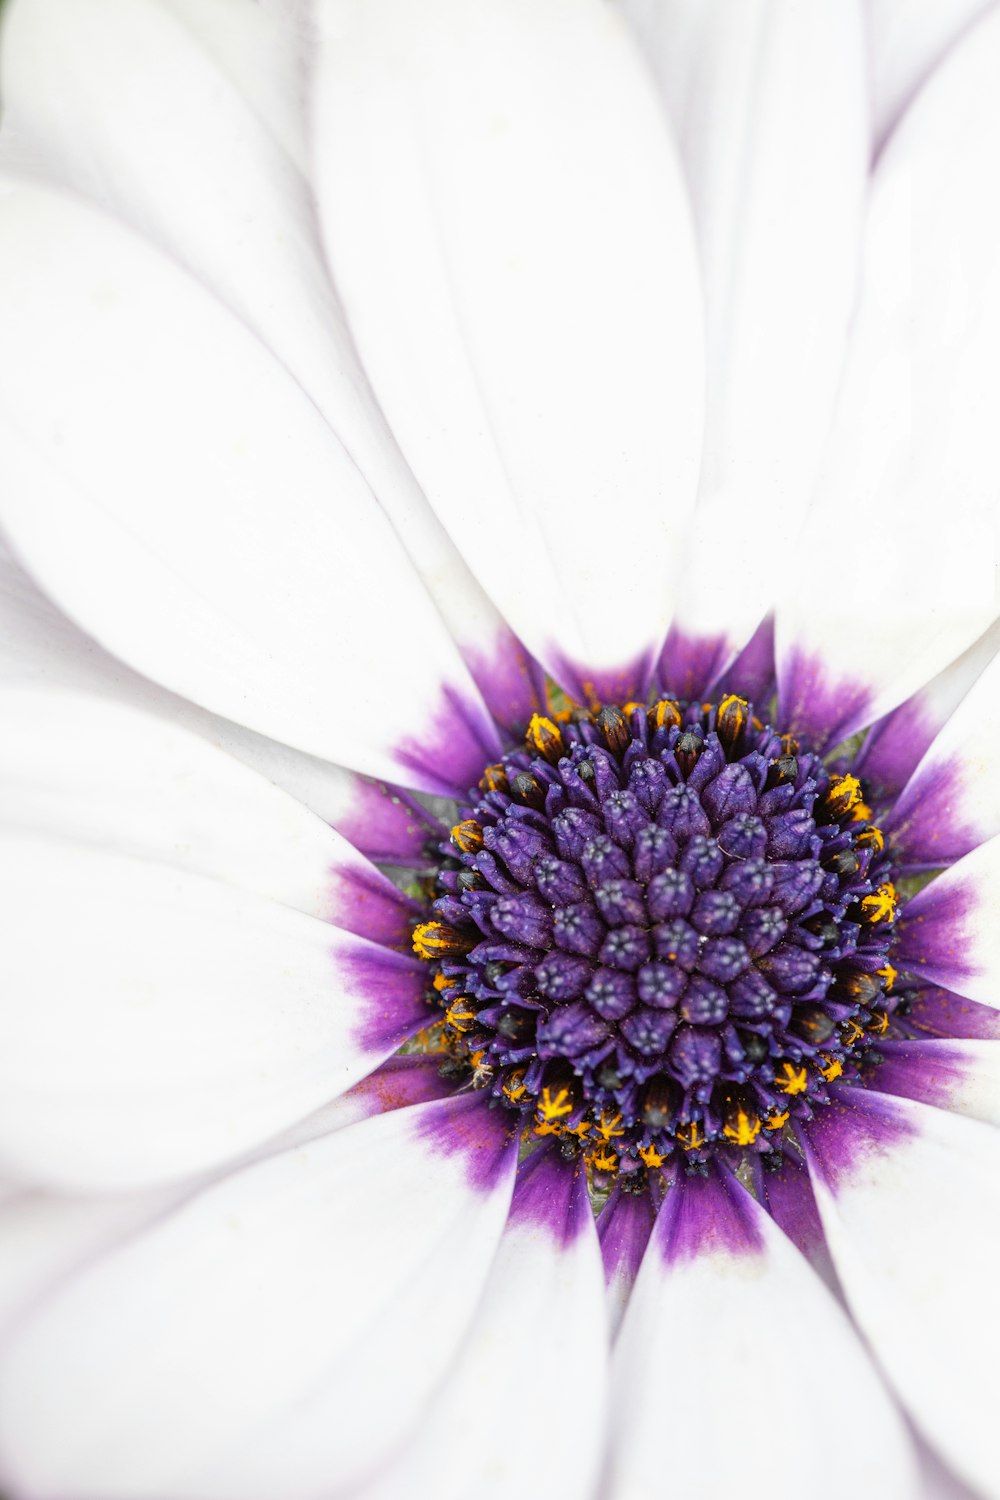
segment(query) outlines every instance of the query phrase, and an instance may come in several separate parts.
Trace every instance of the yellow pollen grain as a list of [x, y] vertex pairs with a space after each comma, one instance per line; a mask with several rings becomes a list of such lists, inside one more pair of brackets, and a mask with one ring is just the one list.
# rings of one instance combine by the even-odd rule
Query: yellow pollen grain
[[883, 967], [875, 972], [883, 979], [886, 992], [891, 992], [895, 981], [898, 976], [898, 972], [888, 961]]
[[897, 903], [897, 894], [892, 883], [888, 882], [879, 887], [875, 892], [864, 897], [861, 902], [861, 908], [868, 921], [873, 922], [890, 921], [894, 919]]
[[455, 987], [458, 983], [457, 979], [448, 977], [439, 972], [434, 975], [433, 982], [433, 986], [439, 993], [444, 990]]
[[679, 1128], [676, 1133], [676, 1138], [684, 1150], [688, 1151], [698, 1149], [704, 1144], [704, 1135], [700, 1128], [699, 1122], [693, 1121], [688, 1124]]
[[723, 1126], [723, 1135], [735, 1144], [742, 1146], [751, 1144], [757, 1137], [761, 1128], [761, 1121], [754, 1113], [749, 1113], [743, 1108], [739, 1106], [732, 1120]]
[[602, 1146], [587, 1158], [589, 1165], [598, 1170], [610, 1172], [616, 1171], [618, 1166], [618, 1158], [616, 1154], [610, 1147]]
[[562, 755], [564, 746], [562, 735], [558, 725], [551, 719], [534, 712], [529, 723], [525, 738], [528, 746], [538, 754], [554, 762]]
[[782, 1129], [790, 1117], [790, 1110], [783, 1110], [781, 1111], [772, 1111], [767, 1117], [764, 1122], [764, 1127], [767, 1131], [772, 1132]]
[[481, 826], [475, 819], [466, 819], [453, 826], [450, 831], [451, 842], [463, 853], [475, 853], [483, 846], [483, 831]]
[[872, 813], [872, 808], [861, 799], [853, 806], [851, 814], [852, 821], [858, 822], [862, 822], [870, 820]]
[[843, 812], [853, 809], [862, 803], [860, 782], [857, 777], [847, 774], [834, 780], [828, 789], [826, 796], [826, 800], [831, 803], [838, 803]]
[[833, 1059], [821, 1054], [817, 1061], [817, 1065], [821, 1074], [825, 1081], [832, 1082], [843, 1074], [843, 1064], [837, 1059]]
[[805, 1092], [808, 1086], [808, 1076], [805, 1067], [797, 1067], [791, 1062], [786, 1060], [782, 1065], [782, 1073], [774, 1079], [775, 1086], [791, 1097]]
[[564, 1087], [559, 1089], [554, 1096], [552, 1090], [548, 1087], [544, 1087], [537, 1107], [539, 1119], [545, 1124], [562, 1118], [572, 1113], [573, 1105], [568, 1089]]
[[659, 1153], [651, 1143], [649, 1146], [639, 1148], [639, 1155], [645, 1166], [651, 1169], [659, 1168], [667, 1160], [666, 1155]]

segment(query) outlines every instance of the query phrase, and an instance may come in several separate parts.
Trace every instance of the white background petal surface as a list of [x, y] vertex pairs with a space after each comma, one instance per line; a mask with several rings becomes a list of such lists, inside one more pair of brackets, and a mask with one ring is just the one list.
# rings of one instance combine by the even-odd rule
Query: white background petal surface
[[323, 0], [315, 109], [316, 180], [330, 261], [361, 355], [387, 417], [423, 488], [464, 555], [519, 635], [548, 666], [562, 654], [596, 669], [623, 666], [653, 646], [666, 624], [674, 549], [694, 493], [703, 394], [700, 310], [693, 244], [680, 173], [655, 98], [619, 19], [596, 0], [435, 0], [416, 9], [397, 0]]

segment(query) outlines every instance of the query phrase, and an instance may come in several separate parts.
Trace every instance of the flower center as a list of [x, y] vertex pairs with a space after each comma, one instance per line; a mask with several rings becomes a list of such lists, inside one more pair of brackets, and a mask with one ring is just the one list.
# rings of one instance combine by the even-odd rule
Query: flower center
[[730, 694], [713, 704], [666, 701], [533, 717], [524, 743], [486, 771], [442, 849], [433, 919], [416, 926], [413, 948], [430, 963], [451, 1063], [521, 1116], [527, 1136], [557, 1135], [568, 1157], [583, 1151], [592, 1170], [636, 1182], [677, 1152], [696, 1163], [734, 1148], [771, 1154], [788, 1120], [809, 1116], [835, 1080], [874, 1061], [873, 1040], [885, 1031], [894, 1004], [889, 956], [897, 901], [882, 832], [870, 822], [857, 777], [829, 771], [818, 756], [759, 720], [748, 702]]

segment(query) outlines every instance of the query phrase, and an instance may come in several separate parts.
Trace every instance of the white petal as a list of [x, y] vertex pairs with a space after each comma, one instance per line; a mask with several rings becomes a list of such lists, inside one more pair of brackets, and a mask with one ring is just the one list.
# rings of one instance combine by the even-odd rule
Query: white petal
[[[82, 1500], [232, 1499], [309, 1500], [348, 1488], [410, 1422], [451, 1361], [472, 1315], [498, 1242], [510, 1196], [515, 1155], [499, 1146], [494, 1118], [471, 1125], [478, 1099], [385, 1114], [266, 1161], [223, 1180], [60, 1286], [10, 1340], [0, 1368], [3, 1403], [0, 1438], [9, 1478], [41, 1500], [71, 1492]], [[461, 1132], [491, 1156], [490, 1181], [473, 1179]]]
[[825, 1231], [849, 1305], [880, 1363], [920, 1429], [962, 1477], [987, 1496], [1000, 1495], [1000, 1454], [992, 1395], [1000, 1312], [995, 1260], [1000, 1224], [1000, 1135], [995, 1128], [910, 1101], [870, 1095], [862, 1105], [852, 1090], [852, 1108], [823, 1115], [811, 1129], [813, 1152], [810, 1165]]
[[503, 624], [472, 579], [414, 481], [368, 388], [323, 260], [310, 189], [302, 171], [304, 118], [297, 27], [238, 0], [29, 0], [12, 5], [5, 29], [2, 78], [7, 115], [42, 157], [50, 174], [99, 201], [178, 259], [254, 330], [308, 393], [386, 509], [453, 630], [490, 680], [488, 657], [507, 644]]
[[2, 515], [22, 560], [71, 618], [128, 663], [204, 706], [310, 753], [440, 791], [454, 775], [463, 782], [497, 743], [492, 724], [394, 533], [350, 460], [301, 392], [251, 335], [192, 280], [114, 222], [53, 191], [24, 184], [0, 199], [0, 334], [6, 351], [0, 376], [0, 425], [6, 449]]
[[268, 781], [198, 737], [152, 716], [93, 697], [35, 689], [0, 689], [0, 718], [6, 726], [0, 744], [0, 822], [7, 830], [46, 835], [212, 877], [279, 902], [373, 940], [400, 946], [415, 918], [405, 897], [340, 835]]
[[998, 620], [974, 644], [921, 690], [872, 727], [854, 764], [883, 793], [898, 795], [943, 727], [1000, 648], [1000, 624]]
[[834, 739], [885, 713], [929, 681], [986, 629], [1000, 611], [997, 588], [998, 528], [995, 481], [1000, 470], [1000, 435], [991, 394], [1000, 388], [1000, 202], [987, 188], [1000, 166], [1000, 100], [995, 85], [1000, 63], [1000, 12], [992, 12], [949, 56], [925, 87], [885, 149], [874, 178], [868, 217], [861, 297], [827, 463], [790, 578], [790, 596], [777, 618], [779, 673], [785, 718], [810, 733], [822, 718]]
[[423, 489], [476, 574], [533, 654], [558, 673], [562, 656], [601, 671], [630, 665], [648, 652], [666, 622], [677, 538], [693, 497], [702, 420], [701, 328], [694, 249], [679, 171], [655, 98], [618, 19], [597, 0], [437, 0], [416, 10], [402, 0], [324, 0], [315, 104], [317, 188], [331, 264], [362, 358], [384, 411]]
[[[635, 1285], [614, 1355], [610, 1500], [650, 1500], [664, 1493], [665, 1455], [669, 1455], [670, 1490], [686, 1500], [717, 1500], [731, 1494], [771, 1494], [783, 1483], [818, 1500], [848, 1493], [912, 1500], [915, 1476], [905, 1429], [844, 1313], [798, 1251], [741, 1187], [729, 1188], [737, 1198], [726, 1206], [714, 1201], [723, 1190], [713, 1183], [693, 1197], [686, 1184], [669, 1191]], [[847, 1444], [822, 1442], [820, 1433], [851, 1433]], [[765, 1439], [776, 1414], [780, 1414], [780, 1444]]]
[[931, 744], [898, 799], [885, 826], [892, 830], [893, 842], [905, 863], [941, 865], [960, 857], [1000, 831], [1000, 657], [994, 656]]
[[607, 1381], [607, 1337], [600, 1258], [585, 1183], [579, 1183], [570, 1203], [561, 1178], [573, 1178], [565, 1163], [556, 1160], [534, 1166], [535, 1189], [541, 1165], [547, 1202], [526, 1202], [524, 1167], [516, 1187], [511, 1214], [480, 1305], [462, 1350], [410, 1443], [404, 1446], [365, 1494], [365, 1500], [398, 1500], [403, 1495], [441, 1500], [505, 1500], [528, 1482], [532, 1494], [586, 1497], [592, 1493], [602, 1447]]
[[35, 838], [7, 833], [0, 851], [0, 882], [7, 935], [0, 951], [3, 1003], [3, 1044], [0, 1048], [0, 1157], [7, 1171], [45, 1183], [110, 1190], [207, 1168], [257, 1144], [351, 1085], [421, 1023], [425, 966], [260, 896], [151, 862], [72, 845], [54, 836]]
[[862, 18], [858, 0], [819, 0], [804, 7], [773, 0], [746, 0], [734, 7], [705, 5], [702, 0], [621, 0], [621, 7], [638, 32], [675, 129], [693, 206], [701, 263], [707, 326], [707, 395], [705, 441], [694, 533], [678, 606], [677, 625], [691, 636], [723, 636], [733, 652], [743, 645], [781, 590], [787, 552], [819, 472], [856, 293], [857, 255], [868, 169], [868, 118]]
[[1000, 835], [973, 850], [933, 879], [905, 905], [892, 957], [895, 966], [984, 1005], [1000, 1008], [1000, 928], [995, 920], [1000, 898]]
[[0, 536], [0, 684], [35, 685], [93, 693], [106, 700], [141, 709], [168, 724], [185, 728], [258, 770], [344, 834], [359, 850], [388, 863], [407, 865], [425, 863], [424, 847], [430, 838], [441, 835], [422, 811], [396, 789], [364, 779], [349, 771], [266, 738], [208, 712], [139, 675], [83, 633], [45, 597], [12, 556]]
[[992, 0], [889, 0], [866, 0], [873, 113], [872, 127], [874, 149], [880, 150], [891, 131], [924, 82], [943, 61], [954, 44], [991, 5]]

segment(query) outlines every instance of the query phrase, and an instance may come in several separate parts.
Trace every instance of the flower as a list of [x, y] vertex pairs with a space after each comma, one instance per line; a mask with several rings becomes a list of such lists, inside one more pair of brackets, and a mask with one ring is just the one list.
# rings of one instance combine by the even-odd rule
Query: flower
[[[295, 7], [157, 0], [13, 0], [1, 38], [0, 407], [4, 478], [3, 968], [0, 1457], [10, 1494], [49, 1500], [230, 1500], [538, 1494], [709, 1497], [775, 1489], [912, 1497], [927, 1476], [913, 1436], [977, 1494], [1000, 1494], [989, 1391], [999, 1313], [992, 1254], [999, 1211], [995, 906], [1000, 850], [996, 554], [1000, 309], [996, 13], [970, 4], [916, 39], [893, 37], [889, 8], [819, 0], [807, 7], [606, 6], [595, 0], [320, 0], [298, 26]], [[868, 68], [878, 87], [875, 169], [866, 107]]]

